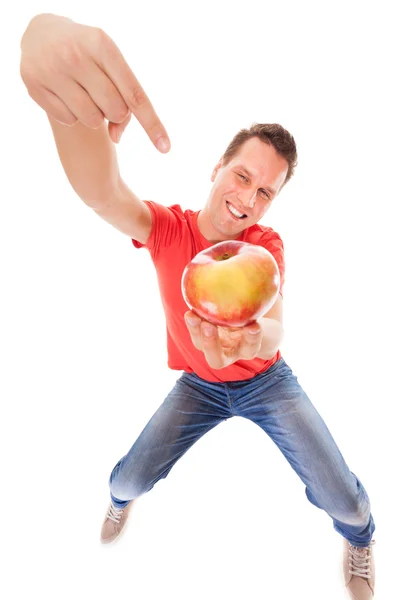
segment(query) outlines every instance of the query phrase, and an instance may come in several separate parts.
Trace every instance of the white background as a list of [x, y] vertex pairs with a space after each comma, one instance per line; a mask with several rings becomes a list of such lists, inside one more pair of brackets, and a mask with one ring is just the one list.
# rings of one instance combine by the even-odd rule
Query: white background
[[346, 599], [341, 572], [342, 538], [334, 531], [330, 517], [307, 501], [303, 484], [270, 439], [255, 424], [240, 418], [225, 422], [201, 439], [132, 510], [126, 534], [113, 547], [99, 545], [100, 528], [109, 502], [108, 478], [114, 465], [126, 453], [179, 376], [166, 368], [165, 325], [154, 270], [147, 251], [134, 249], [129, 239], [98, 217], [74, 194], [61, 168], [46, 115], [29, 97], [19, 75], [20, 39], [32, 15], [51, 11], [103, 29], [114, 39], [152, 101], [172, 140], [172, 150], [167, 156], [158, 153], [137, 121], [131, 122], [117, 151], [124, 180], [142, 198], [199, 210], [209, 196], [211, 171], [237, 130], [254, 122], [281, 122], [296, 138], [299, 156], [298, 171], [261, 222], [281, 233], [286, 251], [283, 354], [327, 424], [348, 464], [367, 488], [376, 524], [377, 600], [395, 596], [398, 592], [398, 423], [398, 313], [399, 97], [397, 92], [399, 43], [393, 2], [310, 2], [123, 2], [50, 1], [19, 2], [17, 15], [1, 17], [2, 118], [1, 258], [1, 544], [6, 553], [0, 585], [9, 598], [185, 599], [215, 598]]

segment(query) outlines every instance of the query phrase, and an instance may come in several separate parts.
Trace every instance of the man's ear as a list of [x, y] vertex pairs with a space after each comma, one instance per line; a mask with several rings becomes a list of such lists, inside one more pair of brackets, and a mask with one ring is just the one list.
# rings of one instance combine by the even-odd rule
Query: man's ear
[[215, 167], [212, 173], [211, 180], [213, 182], [214, 182], [218, 172], [222, 165], [222, 157]]

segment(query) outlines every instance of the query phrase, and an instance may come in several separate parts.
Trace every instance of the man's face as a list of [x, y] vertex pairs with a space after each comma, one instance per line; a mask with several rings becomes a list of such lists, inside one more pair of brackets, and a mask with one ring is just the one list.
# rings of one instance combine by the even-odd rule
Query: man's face
[[288, 162], [277, 153], [274, 147], [263, 142], [257, 138], [251, 138], [242, 145], [238, 152], [224, 168], [219, 161], [213, 172], [211, 179], [214, 183], [205, 207], [209, 228], [208, 235], [209, 239], [236, 239], [243, 230], [258, 222], [264, 215], [279, 192], [284, 182], [288, 169]]

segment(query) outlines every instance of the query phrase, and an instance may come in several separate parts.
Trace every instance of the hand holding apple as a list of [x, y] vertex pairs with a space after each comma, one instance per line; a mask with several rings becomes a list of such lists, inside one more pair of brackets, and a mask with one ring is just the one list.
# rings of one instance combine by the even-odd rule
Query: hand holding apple
[[211, 368], [218, 369], [228, 366], [239, 360], [250, 360], [256, 357], [260, 351], [263, 331], [259, 323], [252, 323], [248, 326], [237, 328], [230, 328], [217, 326], [202, 319], [192, 311], [187, 311], [184, 316], [193, 343], [196, 348], [204, 353], [207, 361]]
[[266, 313], [273, 305], [279, 293], [280, 278], [278, 266], [272, 254], [260, 246], [234, 240], [228, 240], [216, 244], [198, 253], [186, 267], [183, 273], [181, 286], [184, 299], [189, 308], [200, 317], [214, 324], [231, 328], [244, 327], [255, 321]]
[[266, 314], [275, 302], [279, 292], [280, 277], [278, 267], [272, 255], [263, 247], [233, 240], [221, 242], [197, 254], [184, 270], [182, 278], [182, 292], [186, 303], [191, 310], [185, 313], [185, 320], [194, 346], [199, 350], [204, 352], [208, 364], [215, 369], [223, 368], [239, 360], [251, 360], [259, 355], [265, 332], [257, 320]]

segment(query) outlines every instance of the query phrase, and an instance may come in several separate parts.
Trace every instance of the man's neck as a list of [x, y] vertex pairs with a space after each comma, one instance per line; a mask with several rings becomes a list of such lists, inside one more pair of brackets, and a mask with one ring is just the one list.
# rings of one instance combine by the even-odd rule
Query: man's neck
[[197, 222], [197, 226], [202, 236], [211, 244], [215, 244], [222, 241], [230, 240], [239, 238], [242, 234], [242, 232], [235, 236], [235, 237], [227, 235], [225, 236], [214, 227], [209, 216], [206, 206], [198, 214]]

